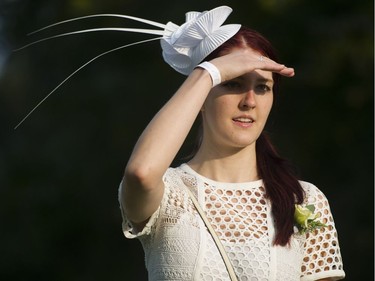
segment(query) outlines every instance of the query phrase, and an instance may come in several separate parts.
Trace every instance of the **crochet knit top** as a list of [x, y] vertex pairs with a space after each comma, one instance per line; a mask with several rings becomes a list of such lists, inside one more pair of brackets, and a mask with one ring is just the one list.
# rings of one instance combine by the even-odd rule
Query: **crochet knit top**
[[225, 265], [215, 244], [189, 197], [186, 188], [190, 188], [195, 195], [224, 246], [235, 270], [238, 280], [245, 281], [278, 280], [282, 281], [313, 280], [330, 277], [334, 280], [342, 279], [345, 275], [343, 268], [337, 234], [328, 201], [322, 192], [312, 184], [300, 181], [306, 193], [305, 203], [314, 204], [316, 213], [320, 214], [320, 220], [328, 226], [304, 234], [294, 233], [289, 246], [273, 246], [275, 232], [270, 203], [265, 197], [265, 191], [261, 180], [243, 183], [227, 183], [217, 182], [199, 175], [186, 164], [176, 168], [169, 168], [164, 176], [165, 189], [162, 201], [158, 209], [151, 217], [143, 230], [136, 233], [122, 208], [123, 222], [122, 226], [124, 234], [127, 238], [137, 238], [141, 241], [145, 254], [145, 261], [150, 281], [163, 280], [230, 280]]

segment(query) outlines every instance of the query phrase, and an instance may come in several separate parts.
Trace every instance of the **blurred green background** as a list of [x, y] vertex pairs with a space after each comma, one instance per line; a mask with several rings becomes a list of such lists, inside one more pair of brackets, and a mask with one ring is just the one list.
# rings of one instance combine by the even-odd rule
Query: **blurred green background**
[[[279, 51], [280, 61], [296, 68], [296, 77], [283, 80], [281, 91], [267, 128], [281, 152], [297, 166], [303, 179], [312, 182], [322, 189], [329, 198], [337, 226], [347, 280], [373, 280], [374, 175], [373, 62], [373, 1], [329, 0], [325, 1], [279, 0], [225, 1], [192, 0], [188, 1], [100, 0], [0, 0], [0, 242], [0, 280], [146, 280], [143, 253], [139, 242], [125, 239], [121, 231], [121, 219], [117, 201], [117, 189], [126, 162], [138, 136], [151, 118], [177, 88], [184, 78], [162, 61], [160, 45], [157, 41], [119, 51], [101, 58], [84, 69], [56, 92], [17, 130], [12, 129], [43, 97], [79, 66], [100, 53], [125, 44], [152, 37], [147, 35], [113, 32], [84, 34], [45, 42], [14, 53], [13, 49], [37, 39], [57, 33], [98, 26], [144, 26], [124, 20], [101, 18], [70, 24], [28, 37], [27, 33], [49, 24], [74, 17], [98, 13], [117, 13], [137, 16], [165, 23], [172, 21], [177, 24], [183, 24], [185, 11], [194, 10], [201, 11], [225, 4], [235, 9], [226, 23], [241, 23], [258, 30], [271, 40]], [[189, 150], [190, 138], [182, 152]]]

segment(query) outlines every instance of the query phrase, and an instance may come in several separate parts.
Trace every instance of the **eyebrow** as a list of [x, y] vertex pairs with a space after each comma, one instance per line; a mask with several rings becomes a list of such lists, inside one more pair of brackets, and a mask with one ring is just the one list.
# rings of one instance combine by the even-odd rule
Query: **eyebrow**
[[[272, 79], [268, 79], [263, 77], [259, 75], [260, 77], [255, 78], [255, 81], [259, 83], [259, 82], [264, 83], [270, 82], [268, 83], [274, 83], [274, 80]], [[237, 77], [231, 80], [233, 80], [238, 79], [242, 81], [247, 79], [245, 77], [244, 75]]]
[[268, 82], [272, 83], [275, 81], [273, 79], [261, 78], [257, 78], [256, 81], [258, 82], [262, 82], [267, 83]]

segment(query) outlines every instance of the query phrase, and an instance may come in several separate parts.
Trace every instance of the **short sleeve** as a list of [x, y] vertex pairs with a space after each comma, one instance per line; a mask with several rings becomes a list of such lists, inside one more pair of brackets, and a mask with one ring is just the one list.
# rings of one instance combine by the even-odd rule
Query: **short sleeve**
[[159, 207], [152, 215], [149, 219], [147, 223], [142, 230], [137, 232], [130, 221], [127, 217], [127, 216], [122, 205], [122, 199], [121, 201], [122, 191], [122, 181], [119, 186], [118, 193], [118, 197], [122, 218], [122, 230], [126, 238], [132, 239], [141, 237], [150, 234], [153, 226], [157, 220], [160, 212], [160, 205]]
[[301, 269], [302, 275], [301, 280], [305, 281], [316, 280], [324, 278], [331, 278], [331, 280], [339, 280], [345, 277], [338, 239], [338, 237], [333, 218], [328, 201], [325, 195], [317, 188], [314, 185], [305, 183], [306, 198], [307, 204], [313, 204], [315, 207], [315, 213], [320, 214], [320, 221], [327, 226], [306, 234], [306, 240], [304, 246], [304, 252], [303, 261]]

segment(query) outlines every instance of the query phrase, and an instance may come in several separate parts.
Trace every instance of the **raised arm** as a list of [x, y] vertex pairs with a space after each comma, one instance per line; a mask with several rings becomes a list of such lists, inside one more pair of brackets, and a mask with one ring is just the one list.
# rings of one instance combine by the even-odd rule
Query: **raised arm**
[[135, 223], [141, 223], [148, 219], [158, 207], [162, 198], [164, 190], [162, 179], [165, 172], [170, 165], [183, 143], [193, 124], [211, 88], [211, 79], [208, 73], [202, 69], [196, 69], [192, 73], [186, 80], [179, 89], [155, 116], [146, 128], [140, 137], [135, 147], [126, 167], [123, 182], [123, 201], [128, 218]]
[[[162, 178], [182, 145], [192, 126], [212, 86], [211, 78], [206, 70], [197, 67], [189, 76], [178, 90], [154, 117], [140, 137], [126, 167], [123, 182], [121, 199], [129, 220], [141, 226], [157, 209], [160, 204], [164, 190]], [[259, 61], [259, 54], [245, 49], [215, 59], [211, 61], [219, 70], [224, 82], [256, 69], [274, 71], [286, 76], [294, 76], [294, 70], [269, 60]]]

